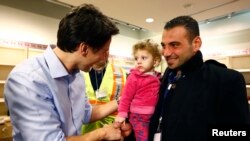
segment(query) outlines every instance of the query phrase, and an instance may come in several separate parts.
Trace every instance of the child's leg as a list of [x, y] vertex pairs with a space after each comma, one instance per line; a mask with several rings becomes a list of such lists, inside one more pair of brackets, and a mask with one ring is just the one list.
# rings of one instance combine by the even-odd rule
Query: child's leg
[[136, 141], [148, 141], [148, 130], [149, 122], [151, 115], [144, 114], [140, 114], [130, 113], [129, 119], [131, 124], [132, 124], [136, 139]]

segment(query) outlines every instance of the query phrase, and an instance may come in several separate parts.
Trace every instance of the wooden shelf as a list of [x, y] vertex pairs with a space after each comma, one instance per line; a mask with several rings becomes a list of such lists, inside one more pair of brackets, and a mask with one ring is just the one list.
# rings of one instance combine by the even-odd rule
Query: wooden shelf
[[12, 141], [13, 140], [12, 135], [13, 128], [11, 122], [10, 121], [6, 121], [4, 124], [0, 124], [0, 140], [3, 141]]
[[0, 47], [0, 55], [1, 57], [0, 64], [13, 65], [15, 65], [19, 63], [27, 58], [27, 48], [20, 48], [4, 47]]
[[5, 81], [7, 78], [10, 72], [15, 66], [15, 65], [19, 63], [27, 58], [27, 48], [23, 47], [1, 47], [0, 45], [0, 58], [1, 56], [0, 63], [0, 115], [7, 115], [8, 108], [6, 106], [4, 98], [4, 87]]
[[238, 71], [242, 73], [250, 73], [250, 69], [235, 69]]
[[0, 98], [0, 103], [4, 103], [5, 102], [4, 98]]
[[230, 56], [230, 64], [233, 69], [250, 69], [250, 62], [249, 64], [250, 60], [250, 55], [242, 55], [240, 56]]
[[4, 98], [0, 98], [0, 115], [7, 115], [8, 109], [5, 104], [5, 102]]
[[0, 98], [1, 98], [5, 97], [3, 96], [4, 88], [4, 84], [0, 84]]
[[241, 72], [244, 78], [247, 85], [250, 85], [250, 71], [243, 71], [245, 72]]
[[0, 66], [13, 67], [16, 65], [4, 63], [0, 63]]
[[0, 65], [0, 71], [1, 69], [0, 77], [0, 81], [6, 80], [10, 71], [15, 67], [12, 65]]
[[250, 55], [243, 55], [241, 56], [231, 56], [230, 59], [230, 63], [232, 68], [240, 72], [244, 77], [245, 81], [247, 85], [248, 96], [249, 94], [250, 96], [249, 92], [250, 93], [249, 87], [250, 83]]
[[24, 46], [22, 47], [18, 47], [0, 46], [0, 58], [1, 56], [0, 63], [0, 115], [7, 115], [7, 112], [8, 110], [5, 104], [4, 97], [4, 89], [5, 81], [7, 78], [12, 69], [18, 64], [26, 59], [42, 53], [44, 52], [44, 49], [37, 49], [31, 48], [33, 47], [29, 45], [28, 47]]

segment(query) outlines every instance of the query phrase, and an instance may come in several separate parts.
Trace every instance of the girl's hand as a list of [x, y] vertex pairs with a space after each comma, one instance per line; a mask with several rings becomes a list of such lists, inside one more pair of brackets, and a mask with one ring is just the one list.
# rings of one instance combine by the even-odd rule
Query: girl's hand
[[126, 121], [124, 120], [127, 118], [117, 116], [115, 119], [115, 123], [116, 122], [122, 123]]

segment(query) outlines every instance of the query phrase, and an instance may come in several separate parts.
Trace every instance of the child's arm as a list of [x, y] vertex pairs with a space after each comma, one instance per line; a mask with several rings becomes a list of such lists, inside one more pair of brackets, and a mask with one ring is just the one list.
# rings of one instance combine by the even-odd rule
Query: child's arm
[[128, 114], [130, 109], [130, 105], [133, 99], [135, 94], [136, 94], [137, 86], [136, 78], [134, 74], [130, 74], [127, 79], [126, 83], [122, 92], [121, 98], [119, 102], [118, 111], [118, 116], [126, 118], [128, 117]]

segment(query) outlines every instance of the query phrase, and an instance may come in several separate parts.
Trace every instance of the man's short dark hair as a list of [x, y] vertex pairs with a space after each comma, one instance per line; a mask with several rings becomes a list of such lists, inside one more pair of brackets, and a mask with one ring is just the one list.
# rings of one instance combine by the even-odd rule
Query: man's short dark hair
[[165, 30], [171, 29], [177, 26], [182, 26], [187, 30], [187, 34], [189, 34], [189, 41], [192, 42], [195, 37], [200, 36], [198, 22], [196, 20], [189, 16], [181, 16], [177, 17], [169, 21], [165, 24], [164, 29], [167, 29]]
[[62, 50], [66, 52], [74, 52], [80, 44], [84, 42], [85, 43], [91, 47], [94, 51], [98, 51], [111, 37], [113, 35], [119, 34], [119, 30], [116, 26], [111, 20], [95, 7], [93, 5], [89, 4], [85, 4], [83, 5], [75, 8], [70, 12], [63, 18], [62, 19], [59, 24], [59, 28], [57, 34], [57, 46]]

